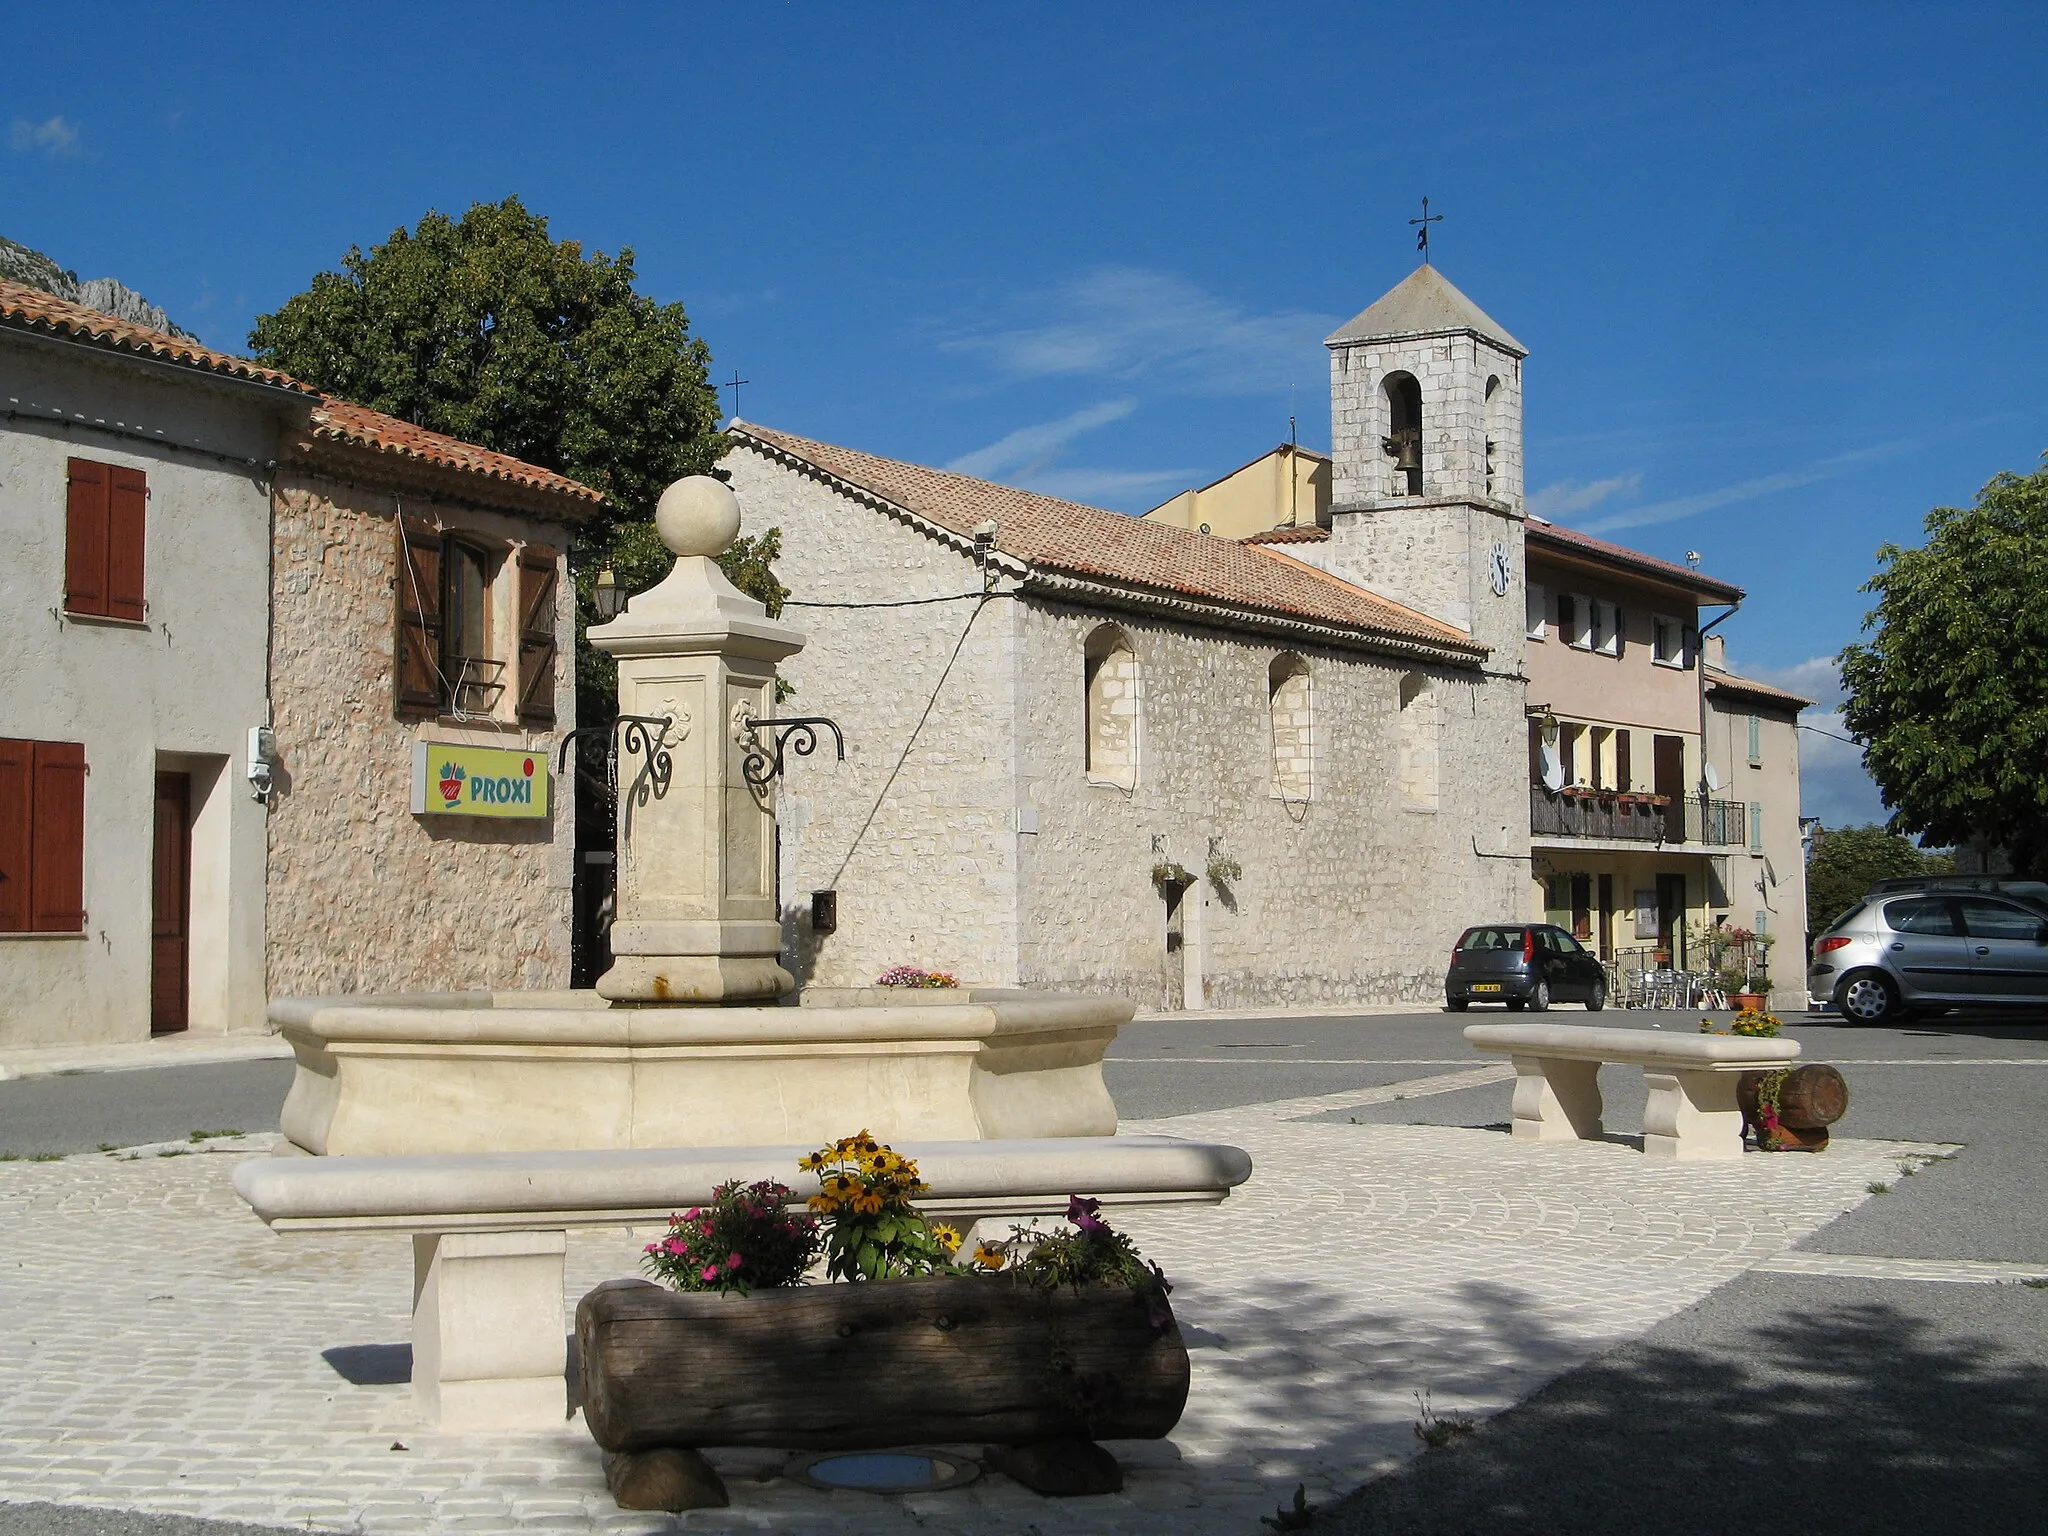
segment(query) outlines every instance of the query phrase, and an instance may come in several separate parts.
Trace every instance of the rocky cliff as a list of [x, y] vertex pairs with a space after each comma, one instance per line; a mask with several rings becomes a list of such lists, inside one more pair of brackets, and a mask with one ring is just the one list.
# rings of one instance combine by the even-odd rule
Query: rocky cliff
[[0, 278], [35, 287], [66, 300], [170, 335], [193, 340], [199, 339], [173, 323], [164, 311], [115, 278], [97, 278], [83, 281], [40, 252], [0, 236]]

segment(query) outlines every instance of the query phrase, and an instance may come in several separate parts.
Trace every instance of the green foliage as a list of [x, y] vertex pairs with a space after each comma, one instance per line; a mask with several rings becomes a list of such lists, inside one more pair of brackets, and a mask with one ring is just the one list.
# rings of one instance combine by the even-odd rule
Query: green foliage
[[1863, 589], [1879, 595], [1878, 607], [1864, 621], [1871, 638], [1840, 653], [1841, 678], [1849, 696], [1843, 719], [1866, 744], [1865, 763], [1893, 811], [1889, 829], [1948, 845], [1979, 835], [2010, 850], [2016, 870], [2048, 874], [2048, 592], [2048, 467], [2026, 476], [2003, 472], [1985, 485], [1972, 509], [1937, 508], [1926, 517], [1927, 544], [1912, 551], [1888, 544], [1879, 550], [1880, 570]]
[[830, 1280], [865, 1281], [963, 1272], [952, 1260], [961, 1243], [961, 1233], [948, 1223], [928, 1221], [910, 1201], [927, 1190], [913, 1160], [899, 1156], [864, 1129], [800, 1159], [799, 1169], [819, 1175], [821, 1189], [808, 1205], [825, 1223], [824, 1246]]
[[1871, 823], [1862, 826], [1819, 830], [1807, 865], [1808, 926], [1816, 935], [1833, 926], [1876, 882], [1885, 879], [1950, 873], [1954, 859], [1947, 853], [1924, 853], [1907, 838]]
[[[679, 476], [710, 472], [725, 450], [716, 392], [707, 380], [712, 355], [678, 303], [660, 304], [637, 292], [633, 251], [612, 258], [550, 235], [547, 221], [510, 196], [500, 203], [476, 203], [458, 220], [434, 211], [365, 253], [357, 246], [277, 311], [258, 317], [249, 339], [256, 357], [329, 393], [570, 476], [604, 493], [610, 505], [576, 542], [579, 716], [597, 724], [613, 717], [616, 676], [610, 660], [584, 644], [595, 570], [609, 560], [624, 590], [637, 593], [667, 573], [671, 559], [654, 534], [651, 518], [661, 490]], [[788, 594], [769, 568], [779, 548], [779, 530], [738, 541], [720, 562], [736, 585], [777, 613]]]
[[1413, 1427], [1415, 1435], [1431, 1450], [1442, 1449], [1457, 1439], [1476, 1432], [1476, 1421], [1470, 1416], [1437, 1414], [1426, 1391], [1414, 1394], [1418, 1405], [1419, 1417]]

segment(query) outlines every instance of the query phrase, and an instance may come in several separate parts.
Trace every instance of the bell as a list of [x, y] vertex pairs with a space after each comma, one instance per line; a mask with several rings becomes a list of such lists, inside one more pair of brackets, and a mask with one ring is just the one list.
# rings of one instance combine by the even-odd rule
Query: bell
[[1396, 469], [1403, 471], [1419, 471], [1422, 467], [1418, 438], [1418, 434], [1411, 432], [1403, 432], [1398, 439], [1396, 462]]

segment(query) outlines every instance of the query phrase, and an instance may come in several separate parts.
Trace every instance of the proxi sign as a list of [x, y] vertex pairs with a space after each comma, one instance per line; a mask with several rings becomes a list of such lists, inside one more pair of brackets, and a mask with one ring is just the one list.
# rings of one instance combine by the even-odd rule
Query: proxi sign
[[410, 808], [413, 813], [508, 818], [545, 818], [548, 814], [549, 785], [546, 753], [422, 741], [413, 747]]

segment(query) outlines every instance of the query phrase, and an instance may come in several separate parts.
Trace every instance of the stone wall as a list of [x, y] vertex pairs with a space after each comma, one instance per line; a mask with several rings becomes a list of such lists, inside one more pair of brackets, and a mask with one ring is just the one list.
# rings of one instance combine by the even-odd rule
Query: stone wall
[[[781, 669], [796, 691], [779, 712], [832, 717], [845, 731], [847, 761], [834, 762], [828, 745], [808, 759], [790, 758], [777, 808], [786, 965], [804, 985], [866, 985], [892, 964], [951, 970], [970, 983], [1013, 984], [1017, 979], [1014, 599], [1000, 596], [895, 608], [813, 608], [803, 603], [886, 602], [981, 593], [981, 573], [970, 556], [821, 482], [743, 448], [725, 459], [749, 535], [778, 526], [785, 537], [776, 572], [794, 596], [782, 619], [807, 634], [807, 647]], [[811, 892], [838, 890], [838, 930], [819, 936], [810, 925]]]
[[[409, 811], [412, 749], [418, 739], [551, 751], [551, 735], [507, 720], [489, 723], [415, 722], [396, 717], [393, 698], [394, 584], [398, 574], [393, 497], [335, 482], [286, 474], [274, 491], [272, 700], [282, 768], [269, 826], [268, 973], [271, 996], [401, 990], [567, 986], [574, 817], [571, 780], [555, 781], [548, 821], [522, 822], [415, 816]], [[405, 497], [404, 515], [497, 540], [540, 542], [565, 552], [570, 533], [561, 526]], [[557, 728], [574, 722], [572, 604], [558, 603]], [[494, 613], [509, 612], [494, 591]]]

